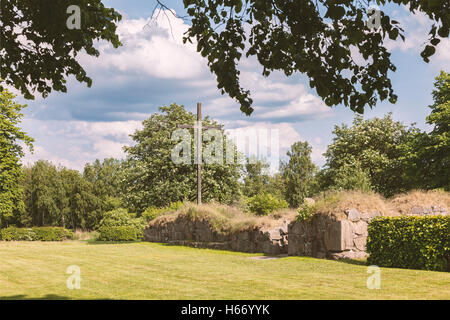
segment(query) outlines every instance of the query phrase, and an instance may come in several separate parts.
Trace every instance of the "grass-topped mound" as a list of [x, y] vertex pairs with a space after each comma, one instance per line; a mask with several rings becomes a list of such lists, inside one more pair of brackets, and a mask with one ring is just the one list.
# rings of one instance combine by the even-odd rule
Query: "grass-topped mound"
[[402, 214], [409, 214], [414, 207], [420, 207], [424, 208], [437, 207], [445, 209], [447, 212], [450, 207], [450, 192], [442, 191], [444, 190], [431, 190], [427, 191], [421, 190], [415, 190], [402, 194], [396, 196], [390, 200], [390, 205], [397, 211]]
[[450, 207], [450, 192], [439, 190], [429, 190], [431, 191], [416, 190], [395, 196], [392, 198], [387, 199], [374, 192], [350, 191], [341, 191], [331, 190], [322, 193], [313, 198], [314, 202], [305, 204], [301, 211], [307, 210], [309, 215], [318, 214], [326, 215], [338, 220], [346, 219], [346, 211], [353, 208], [361, 212], [377, 212], [382, 216], [397, 216], [411, 213], [414, 207], [420, 208], [435, 208], [440, 212], [447, 212]]
[[383, 216], [389, 216], [396, 215], [396, 213], [383, 197], [378, 194], [373, 192], [351, 191], [327, 191], [313, 198], [315, 203], [309, 205], [313, 214], [319, 214], [331, 216], [333, 218], [339, 220], [346, 219], [345, 211], [354, 208], [361, 212], [370, 212], [377, 211]]
[[163, 226], [167, 224], [172, 223], [177, 219], [182, 219], [190, 221], [207, 221], [213, 227], [216, 232], [223, 234], [227, 234], [257, 228], [264, 230], [269, 229], [285, 221], [293, 220], [297, 214], [296, 210], [290, 209], [285, 209], [279, 210], [271, 214], [264, 216], [258, 216], [251, 213], [246, 213], [235, 207], [225, 205], [216, 203], [197, 205], [191, 203], [187, 203], [176, 210], [170, 210], [163, 212], [156, 218], [149, 223], [149, 227], [154, 226]]

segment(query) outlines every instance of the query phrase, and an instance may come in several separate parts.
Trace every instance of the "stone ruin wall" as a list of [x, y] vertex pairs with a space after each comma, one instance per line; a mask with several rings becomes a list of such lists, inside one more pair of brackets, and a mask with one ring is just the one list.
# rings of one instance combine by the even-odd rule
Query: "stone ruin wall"
[[339, 259], [346, 258], [362, 258], [366, 257], [365, 246], [367, 239], [367, 226], [371, 219], [381, 214], [374, 212], [361, 214], [355, 209], [351, 209], [346, 211], [347, 219], [343, 220], [335, 220], [331, 216], [318, 214], [308, 221], [293, 221], [289, 226], [289, 247], [288, 251], [289, 255], [309, 256], [319, 258]]
[[184, 217], [177, 217], [174, 221], [164, 222], [156, 221], [148, 226], [144, 231], [144, 241], [168, 243], [176, 245], [184, 245], [201, 248], [220, 249], [229, 250], [252, 253], [260, 252], [271, 255], [288, 254], [287, 241], [288, 221], [284, 221], [278, 226], [272, 229], [254, 228], [225, 234], [215, 231], [207, 220], [196, 220], [192, 221]]
[[[367, 258], [366, 245], [368, 233], [368, 224], [374, 218], [381, 215], [378, 211], [364, 212], [359, 212], [357, 209], [353, 208], [345, 211], [346, 219], [338, 220], [326, 215], [317, 214], [310, 221], [292, 221], [289, 225], [288, 232], [289, 238], [288, 255], [309, 256], [318, 258], [341, 259], [345, 258], [354, 259]], [[406, 215], [447, 215], [448, 213], [446, 208], [434, 206], [430, 207], [417, 207], [412, 208]]]
[[[308, 221], [283, 221], [277, 226], [270, 229], [256, 227], [227, 234], [217, 232], [207, 220], [190, 220], [185, 217], [178, 217], [172, 221], [156, 221], [148, 226], [144, 232], [144, 241], [156, 242], [190, 246], [200, 248], [220, 249], [251, 253], [262, 253], [270, 255], [278, 255], [285, 254], [297, 256], [309, 256], [318, 258], [339, 259], [346, 258], [357, 259], [366, 257], [367, 226], [370, 220], [380, 215], [378, 211], [366, 212], [361, 212], [353, 208], [346, 211], [346, 219], [339, 220], [327, 215], [318, 214]], [[434, 207], [414, 207], [405, 215], [448, 215], [447, 208]]]

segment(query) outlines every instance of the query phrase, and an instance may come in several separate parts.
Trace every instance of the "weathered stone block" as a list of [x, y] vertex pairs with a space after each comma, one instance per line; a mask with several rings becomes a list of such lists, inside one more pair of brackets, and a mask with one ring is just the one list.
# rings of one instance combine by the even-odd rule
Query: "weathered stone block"
[[381, 213], [377, 211], [371, 211], [369, 212], [362, 212], [361, 215], [361, 220], [368, 222], [369, 222], [374, 218], [382, 215], [381, 214]]
[[367, 236], [360, 236], [362, 237], [358, 237], [354, 238], [354, 246], [360, 251], [365, 251], [366, 249]]
[[361, 235], [367, 236], [367, 228], [368, 224], [365, 222], [361, 220], [353, 223], [352, 224], [352, 231], [355, 236], [363, 236]]
[[361, 259], [367, 257], [367, 253], [361, 251], [357, 251], [349, 250], [347, 251], [346, 251], [335, 253], [330, 253], [329, 256], [330, 258], [335, 260], [344, 259]]
[[347, 220], [343, 220], [342, 222], [341, 220], [341, 236], [343, 240], [341, 240], [344, 244], [344, 250], [352, 249], [354, 246], [353, 240], [354, 236], [353, 229], [353, 223]]
[[278, 240], [282, 238], [282, 236], [281, 236], [279, 228], [277, 228], [275, 229], [270, 230], [269, 229], [268, 234], [271, 239], [276, 239]]
[[348, 219], [352, 221], [359, 221], [361, 216], [360, 217], [360, 212], [356, 209], [355, 208], [351, 208], [351, 209], [345, 211], [345, 215], [346, 214]]
[[327, 250], [332, 251], [340, 251], [345, 250], [345, 244], [344, 240], [342, 236], [342, 221], [335, 221], [330, 224], [329, 225], [325, 233], [325, 245]]
[[422, 215], [424, 210], [422, 207], [418, 206], [413, 206], [415, 207], [412, 207], [409, 213], [411, 215]]

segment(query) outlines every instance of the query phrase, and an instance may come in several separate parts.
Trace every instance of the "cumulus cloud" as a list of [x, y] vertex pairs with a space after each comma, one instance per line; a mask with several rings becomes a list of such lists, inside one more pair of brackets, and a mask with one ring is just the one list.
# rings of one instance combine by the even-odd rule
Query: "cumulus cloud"
[[27, 151], [25, 156], [22, 160], [23, 164], [32, 163], [40, 159], [45, 159], [70, 168], [81, 170], [87, 162], [91, 162], [97, 159], [102, 159], [112, 157], [120, 159], [124, 157], [123, 146], [130, 145], [132, 141], [129, 135], [141, 127], [141, 121], [103, 122], [65, 121], [25, 119], [22, 125], [23, 129], [35, 138], [34, 149], [34, 154]]
[[[405, 53], [418, 54], [423, 50], [428, 42], [429, 32], [433, 23], [424, 12], [417, 11], [412, 14], [407, 6], [402, 6], [401, 9], [393, 12], [392, 18], [399, 21], [400, 25], [405, 31], [405, 42], [398, 39], [395, 41], [388, 39], [386, 41], [386, 47], [391, 51], [395, 51], [397, 50]], [[442, 39], [436, 48], [436, 53], [430, 58], [431, 64], [440, 69], [444, 69], [447, 68], [450, 61], [450, 39], [446, 38]]]
[[[300, 81], [299, 77], [287, 77], [277, 71], [268, 78], [263, 77], [258, 62], [253, 58], [242, 60], [241, 86], [251, 90], [255, 110], [251, 117], [244, 116], [235, 100], [218, 92], [215, 76], [210, 73], [205, 59], [196, 50], [196, 44], [182, 44], [182, 37], [188, 26], [184, 21], [171, 15], [160, 14], [158, 18], [151, 21], [143, 19], [125, 19], [118, 25], [118, 32], [124, 45], [116, 50], [106, 43], [99, 43], [100, 57], [96, 58], [80, 54], [80, 62], [93, 79], [93, 86], [89, 89], [72, 78], [68, 83], [68, 94], [52, 93], [48, 99], [37, 98], [25, 112], [26, 117], [22, 127], [36, 139], [34, 155], [27, 154], [24, 163], [43, 158], [72, 168], [81, 169], [86, 162], [107, 157], [123, 158], [122, 146], [132, 143], [129, 134], [141, 126], [141, 121], [157, 110], [157, 106], [166, 105], [174, 102], [185, 105], [189, 110], [194, 111], [196, 102], [203, 102], [204, 114], [225, 123], [227, 129], [248, 128], [273, 128], [279, 130], [280, 156], [283, 156], [292, 143], [302, 139], [294, 127], [299, 123], [330, 116], [333, 112]], [[318, 159], [317, 152], [312, 155]]]
[[149, 22], [143, 19], [126, 19], [119, 23], [117, 32], [124, 46], [117, 49], [112, 48], [106, 44], [100, 45], [101, 57], [101, 63], [98, 63], [97, 58], [88, 56], [83, 57], [82, 62], [85, 62], [89, 67], [97, 69], [112, 69], [123, 72], [143, 74], [157, 78], [168, 79], [195, 79], [208, 72], [206, 65], [206, 61], [195, 51], [195, 47], [191, 44], [182, 44], [183, 33], [187, 30], [188, 26], [183, 21], [172, 16], [167, 17], [161, 14]]

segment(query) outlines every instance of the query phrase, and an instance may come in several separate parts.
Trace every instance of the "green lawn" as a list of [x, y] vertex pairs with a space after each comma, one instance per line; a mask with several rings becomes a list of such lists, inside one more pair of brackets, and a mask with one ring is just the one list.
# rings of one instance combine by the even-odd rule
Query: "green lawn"
[[[124, 243], [120, 244], [90, 243], [83, 241], [58, 242], [0, 242], [0, 298], [6, 299], [51, 298], [78, 299], [450, 299], [450, 273], [381, 268], [381, 290], [369, 290], [366, 285], [367, 267], [363, 265], [303, 257], [290, 257], [268, 260], [251, 259], [259, 255], [162, 245], [153, 243]], [[66, 285], [67, 277], [66, 270], [69, 265], [78, 265], [81, 270], [81, 290], [69, 290]]]

